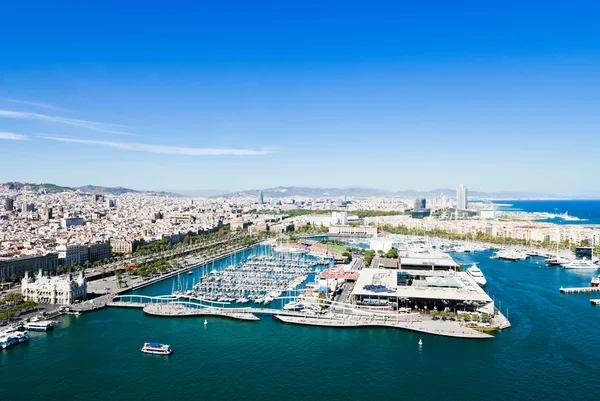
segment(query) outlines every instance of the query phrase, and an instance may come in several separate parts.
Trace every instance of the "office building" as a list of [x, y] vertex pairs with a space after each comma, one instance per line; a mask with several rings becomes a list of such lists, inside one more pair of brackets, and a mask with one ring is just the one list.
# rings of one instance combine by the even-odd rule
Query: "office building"
[[58, 257], [61, 264], [65, 266], [69, 266], [73, 264], [78, 266], [81, 262], [80, 255], [80, 246], [77, 244], [62, 244], [57, 246]]
[[456, 209], [459, 210], [467, 210], [468, 208], [468, 191], [466, 186], [464, 185], [459, 185], [457, 189], [457, 193], [456, 197], [457, 201]]
[[260, 190], [258, 194], [258, 203], [259, 205], [263, 205], [264, 203], [264, 194], [262, 190]]
[[14, 207], [14, 200], [11, 198], [7, 198], [9, 197], [5, 198], [4, 199], [4, 210], [8, 212], [13, 211]]
[[58, 253], [49, 253], [45, 255], [33, 256], [29, 256], [0, 259], [0, 280], [10, 280], [14, 278], [18, 278], [23, 277], [26, 272], [32, 273], [38, 270], [49, 271], [55, 271], [58, 265]]
[[415, 211], [418, 210], [426, 209], [426, 199], [424, 198], [417, 198], [414, 203], [414, 209]]

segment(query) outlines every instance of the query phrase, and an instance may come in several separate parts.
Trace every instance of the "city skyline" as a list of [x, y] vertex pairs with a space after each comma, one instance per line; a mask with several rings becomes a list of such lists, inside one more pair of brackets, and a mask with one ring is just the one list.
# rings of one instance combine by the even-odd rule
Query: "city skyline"
[[368, 9], [351, 4], [319, 6], [319, 14], [291, 4], [259, 6], [192, 5], [187, 12], [165, 11], [148, 5], [144, 21], [137, 20], [135, 8], [114, 13], [108, 8], [94, 9], [95, 18], [75, 20], [72, 16], [90, 11], [84, 4], [63, 8], [42, 3], [27, 12], [18, 3], [6, 6], [13, 17], [3, 25], [13, 40], [0, 43], [3, 60], [0, 64], [0, 157], [11, 168], [0, 171], [0, 181], [49, 182], [77, 186], [90, 184], [166, 191], [207, 189], [238, 190], [290, 186], [317, 187], [366, 187], [396, 190], [409, 189], [456, 188], [461, 182], [485, 192], [518, 191], [551, 193], [566, 196], [599, 196], [600, 190], [592, 187], [587, 173], [595, 168], [597, 114], [595, 108], [600, 79], [596, 73], [598, 32], [592, 30], [594, 10], [526, 5], [498, 7], [466, 2], [458, 8], [439, 1], [435, 6], [386, 4]]

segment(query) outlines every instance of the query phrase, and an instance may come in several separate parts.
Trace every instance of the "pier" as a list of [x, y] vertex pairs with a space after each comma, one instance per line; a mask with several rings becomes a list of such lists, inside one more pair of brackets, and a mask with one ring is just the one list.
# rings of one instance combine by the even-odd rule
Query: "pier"
[[[377, 327], [402, 329], [429, 334], [456, 338], [477, 339], [491, 339], [492, 335], [469, 328], [456, 321], [444, 320], [433, 320], [426, 316], [416, 313], [399, 314], [373, 312], [354, 308], [348, 305], [330, 301], [325, 302], [336, 306], [336, 310], [323, 313], [313, 311], [289, 311], [275, 308], [231, 307], [215, 306], [205, 304], [212, 301], [191, 299], [187, 297], [188, 301], [181, 301], [181, 297], [169, 295], [154, 297], [138, 295], [123, 295], [116, 298], [106, 306], [115, 307], [139, 308], [149, 315], [172, 317], [214, 316], [247, 321], [259, 321], [258, 315], [262, 314], [271, 315], [283, 323], [328, 327], [346, 328]], [[511, 327], [505, 317], [506, 324], [503, 328]]]
[[278, 314], [274, 317], [285, 323], [309, 325], [315, 326], [328, 327], [350, 328], [355, 327], [380, 327], [395, 328], [449, 337], [477, 339], [489, 339], [494, 337], [491, 335], [457, 325], [456, 322], [425, 320], [399, 320], [392, 316], [386, 319], [353, 315], [337, 316], [320, 316], [316, 317], [310, 316], [288, 316]]
[[561, 286], [560, 291], [562, 293], [568, 294], [577, 293], [583, 293], [600, 292], [600, 287], [595, 287], [589, 286], [591, 287], [583, 287], [563, 288]]

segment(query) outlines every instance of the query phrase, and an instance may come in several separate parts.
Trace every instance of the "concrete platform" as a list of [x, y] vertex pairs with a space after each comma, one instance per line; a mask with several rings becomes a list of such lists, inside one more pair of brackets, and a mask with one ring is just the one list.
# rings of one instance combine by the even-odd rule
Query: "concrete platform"
[[286, 323], [328, 327], [339, 327], [343, 328], [362, 327], [384, 327], [402, 329], [425, 333], [435, 335], [458, 338], [479, 339], [485, 339], [494, 338], [491, 335], [473, 330], [460, 325], [458, 322], [425, 320], [419, 321], [410, 320], [406, 321], [392, 319], [386, 320], [352, 316], [341, 317], [337, 316], [303, 317], [294, 316], [274, 315], [279, 320]]
[[165, 303], [167, 304], [148, 304], [143, 307], [144, 312], [150, 315], [170, 317], [202, 316], [216, 316], [230, 318], [238, 320], [251, 321], [259, 321], [260, 319], [251, 313], [227, 312], [223, 311], [223, 309], [209, 308], [196, 308], [186, 307], [182, 305]]

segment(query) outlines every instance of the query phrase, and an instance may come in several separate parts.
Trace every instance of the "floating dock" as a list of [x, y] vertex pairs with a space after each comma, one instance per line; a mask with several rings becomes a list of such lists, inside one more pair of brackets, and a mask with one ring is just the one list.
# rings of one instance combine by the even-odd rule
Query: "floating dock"
[[600, 306], [600, 299], [590, 299], [591, 304], [593, 305]]
[[585, 293], [596, 292], [600, 292], [600, 287], [595, 287], [589, 286], [591, 287], [584, 287], [564, 288], [560, 287], [560, 292], [569, 294], [572, 293]]

